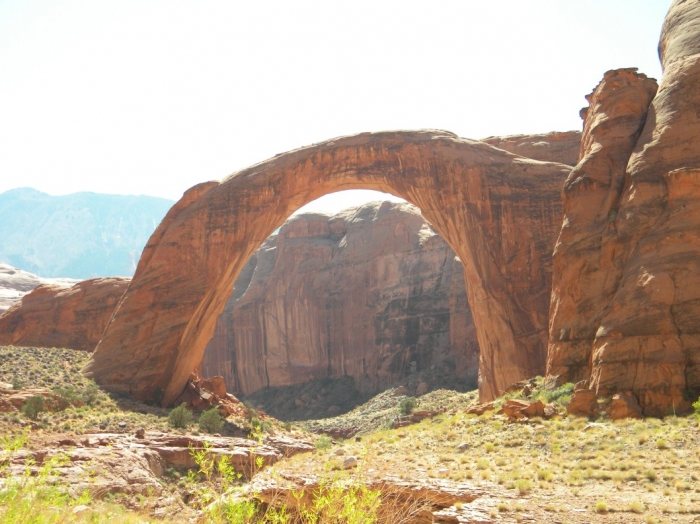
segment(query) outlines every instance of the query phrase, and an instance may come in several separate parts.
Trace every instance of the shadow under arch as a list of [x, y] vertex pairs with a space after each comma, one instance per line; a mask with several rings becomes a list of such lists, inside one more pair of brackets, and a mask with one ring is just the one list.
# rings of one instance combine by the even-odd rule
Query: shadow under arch
[[296, 209], [325, 194], [348, 189], [372, 189], [396, 195], [419, 207], [426, 218], [461, 258], [480, 348], [480, 396], [484, 401], [494, 397], [515, 381], [545, 372], [552, 252], [561, 223], [561, 186], [572, 167], [522, 158], [484, 143], [460, 138], [448, 132], [431, 130], [367, 133], [335, 139], [285, 153], [231, 175], [221, 182], [207, 182], [191, 188], [170, 210], [145, 247], [132, 282], [122, 298], [84, 372], [106, 388], [150, 400], [159, 388], [164, 392], [164, 405], [179, 397], [192, 371], [198, 366], [239, 271], [254, 252]]

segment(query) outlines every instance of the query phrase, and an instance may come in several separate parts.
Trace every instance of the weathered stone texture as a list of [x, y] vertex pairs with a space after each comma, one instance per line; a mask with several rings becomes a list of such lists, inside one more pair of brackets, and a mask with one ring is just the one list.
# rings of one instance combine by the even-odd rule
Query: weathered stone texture
[[[581, 312], [582, 297], [570, 291], [573, 274], [567, 277], [555, 260], [551, 340], [548, 372], [562, 381], [573, 378], [589, 378], [589, 387], [601, 397], [624, 391], [634, 395], [645, 415], [663, 415], [687, 408], [689, 392], [700, 389], [700, 334], [696, 320], [700, 313], [700, 150], [697, 146], [700, 127], [697, 110], [700, 104], [700, 3], [676, 0], [672, 4], [663, 27], [659, 47], [664, 75], [647, 113], [636, 118], [645, 123], [622, 174], [618, 166], [625, 158], [618, 152], [630, 146], [616, 148], [612, 159], [600, 154], [598, 173], [614, 171], [622, 184], [618, 203], [610, 205], [609, 218], [611, 226], [598, 229], [602, 274], [592, 278], [603, 282], [585, 298], [600, 296], [602, 307], [592, 312], [580, 347], [570, 350], [558, 344], [569, 344], [570, 331], [554, 328], [568, 324], [565, 319], [576, 309]], [[635, 102], [626, 98], [613, 103], [604, 113], [615, 115], [626, 113]], [[624, 134], [634, 127], [629, 119], [616, 122], [613, 117], [609, 135]], [[579, 253], [573, 248], [571, 256], [564, 256], [560, 265], [580, 264]], [[559, 253], [575, 244], [570, 240], [556, 248]], [[595, 132], [584, 132], [583, 147]], [[580, 207], [585, 208], [586, 192], [582, 190]], [[594, 199], [596, 209], [601, 209], [599, 197]], [[588, 112], [598, 113], [594, 102]], [[561, 316], [562, 309], [568, 309], [570, 314]], [[597, 153], [591, 151], [588, 162]], [[573, 308], [564, 305], [568, 299]]]
[[462, 260], [469, 301], [476, 325], [480, 351], [480, 390], [482, 398], [492, 398], [514, 382], [544, 372], [553, 241], [561, 221], [560, 187], [570, 170], [569, 166], [525, 159], [484, 143], [462, 139], [443, 131], [368, 133], [341, 138], [286, 153], [234, 174], [220, 183], [212, 182], [194, 187], [171, 210], [148, 243], [132, 281], [85, 371], [104, 386], [148, 399], [159, 386], [165, 391], [165, 403], [172, 402], [182, 391], [190, 374], [201, 362], [205, 348], [236, 279], [252, 254], [296, 209], [326, 193], [343, 189], [367, 188], [392, 193], [416, 205]]
[[499, 148], [524, 157], [550, 162], [557, 162], [573, 166], [577, 165], [581, 146], [581, 131], [569, 131], [567, 132], [552, 132], [543, 134], [500, 136], [484, 138], [482, 141]]
[[39, 347], [57, 347], [91, 351], [95, 348], [119, 300], [124, 293], [129, 283], [129, 278], [114, 277], [88, 280], [80, 282], [71, 287], [42, 284], [24, 296], [0, 317], [0, 345], [9, 345]]
[[462, 266], [452, 250], [423, 219], [418, 209], [409, 204], [373, 202], [335, 215], [305, 214], [293, 217], [255, 253], [237, 280], [234, 293], [224, 309], [202, 361], [202, 375], [223, 374], [230, 391], [248, 393], [265, 386], [284, 386], [322, 377], [352, 376], [361, 389], [375, 391], [414, 371], [436, 366], [458, 376], [476, 375], [478, 366], [478, 346], [475, 329], [467, 303]]

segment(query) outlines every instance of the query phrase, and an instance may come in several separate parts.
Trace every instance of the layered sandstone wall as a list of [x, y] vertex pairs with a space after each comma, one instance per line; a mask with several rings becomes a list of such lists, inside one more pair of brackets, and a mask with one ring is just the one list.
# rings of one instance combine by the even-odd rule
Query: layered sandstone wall
[[[617, 392], [634, 397], [646, 415], [664, 415], [682, 410], [700, 390], [700, 329], [696, 320], [700, 314], [700, 234], [700, 121], [697, 117], [700, 104], [700, 3], [674, 0], [663, 26], [659, 48], [664, 74], [654, 97], [655, 84], [630, 70], [608, 73], [591, 97], [583, 139], [585, 155], [568, 180], [565, 195], [566, 214], [582, 220], [566, 219], [555, 255], [555, 265], [548, 372], [556, 380], [584, 379], [582, 386], [600, 397]], [[576, 282], [580, 277], [589, 280], [592, 286]]]
[[92, 351], [99, 340], [118, 302], [126, 290], [130, 279], [119, 277], [86, 280], [69, 287], [52, 284], [42, 284], [32, 290], [0, 316], [0, 345], [9, 345], [39, 347], [56, 347]]
[[418, 209], [407, 203], [373, 202], [335, 215], [309, 214], [294, 216], [255, 253], [236, 281], [235, 290], [218, 322], [202, 363], [203, 375], [224, 375], [229, 391], [249, 393], [265, 386], [285, 386], [321, 377], [352, 376], [363, 390], [375, 391], [414, 371], [421, 371], [434, 366], [460, 377], [476, 376], [478, 364], [476, 332], [467, 302], [462, 266], [452, 250], [423, 219]]

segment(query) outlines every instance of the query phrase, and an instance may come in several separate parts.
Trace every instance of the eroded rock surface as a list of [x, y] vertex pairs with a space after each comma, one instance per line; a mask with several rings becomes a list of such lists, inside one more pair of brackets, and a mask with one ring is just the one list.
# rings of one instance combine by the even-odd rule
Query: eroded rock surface
[[561, 163], [574, 166], [578, 163], [582, 136], [581, 131], [570, 131], [566, 132], [554, 132], [531, 135], [517, 135], [490, 137], [481, 140], [499, 148], [521, 156], [537, 160]]
[[376, 391], [411, 373], [437, 366], [458, 377], [476, 376], [478, 365], [478, 346], [474, 324], [467, 302], [462, 265], [446, 242], [425, 222], [417, 208], [407, 203], [373, 202], [335, 215], [307, 214], [294, 216], [258, 249], [237, 279], [235, 289], [219, 320], [202, 362], [202, 375], [222, 374], [230, 391], [247, 394], [265, 386], [285, 386], [323, 377], [352, 376], [360, 390]]
[[252, 254], [294, 210], [328, 192], [356, 188], [374, 189], [398, 195], [420, 208], [424, 216], [455, 251], [463, 263], [469, 301], [475, 321], [480, 350], [481, 396], [491, 399], [513, 382], [542, 373], [545, 365], [552, 246], [561, 221], [560, 187], [570, 170], [568, 166], [525, 159], [481, 142], [465, 140], [443, 131], [367, 133], [340, 138], [283, 154], [237, 173], [221, 182], [210, 182], [193, 187], [172, 208], [147, 244], [132, 282], [84, 371], [105, 387], [150, 400], [156, 387], [165, 390], [164, 403], [172, 402], [181, 393], [192, 370], [201, 363], [204, 350], [237, 277]]
[[38, 286], [42, 284], [46, 284], [57, 285], [63, 287], [69, 287], [78, 282], [76, 279], [56, 278], [52, 279], [39, 277], [33, 274], [6, 264], [0, 264], [0, 316], [8, 309], [17, 302], [25, 295]]
[[128, 286], [129, 279], [120, 277], [85, 280], [70, 287], [53, 284], [41, 284], [25, 295], [0, 317], [0, 345], [68, 348], [89, 351], [94, 350], [118, 302]]
[[[600, 246], [582, 257], [587, 261], [580, 265], [576, 235], [557, 245], [558, 253], [573, 249], [577, 254], [556, 261], [552, 305], [552, 336], [548, 372], [562, 381], [576, 378], [589, 379], [589, 386], [599, 397], [628, 392], [634, 395], [645, 415], [664, 415], [685, 409], [689, 392], [700, 390], [700, 333], [696, 320], [700, 314], [700, 151], [697, 146], [700, 124], [696, 110], [700, 102], [700, 3], [675, 0], [671, 6], [663, 27], [659, 48], [665, 75], [645, 115], [630, 107], [644, 107], [643, 99], [621, 99], [602, 112], [596, 109], [596, 99], [604, 96], [603, 90], [594, 96], [586, 118], [583, 145], [600, 136], [588, 122], [592, 118], [609, 121], [611, 137], [619, 134], [622, 142], [606, 155], [604, 142], [588, 151], [574, 172], [591, 178], [577, 189], [566, 185], [578, 193], [573, 204], [581, 214], [588, 204], [605, 213], [611, 225], [596, 227], [602, 216], [591, 222], [595, 243]], [[599, 175], [611, 171], [618, 196], [604, 207], [599, 196], [589, 199], [601, 183]], [[594, 289], [579, 296], [573, 276], [560, 268], [579, 263], [585, 278], [594, 282]], [[576, 338], [574, 314], [582, 313], [582, 298], [603, 304], [588, 311], [580, 346]], [[634, 128], [643, 123], [641, 133], [636, 140]], [[589, 171], [585, 163], [600, 164]], [[567, 220], [561, 236], [566, 237]], [[616, 121], [615, 115], [629, 115]], [[579, 232], [586, 237], [586, 227]], [[633, 76], [625, 71], [616, 74]], [[618, 95], [607, 93], [613, 100]]]
[[[36, 445], [34, 449], [15, 452], [0, 451], [0, 464], [9, 468], [9, 473], [19, 476], [25, 473], [27, 466], [31, 472], [39, 471], [49, 460], [64, 456], [68, 461], [58, 461], [51, 470], [52, 474], [66, 482], [75, 497], [87, 489], [93, 498], [102, 498], [108, 494], [143, 495], [160, 495], [164, 487], [158, 479], [163, 476], [167, 468], [198, 468], [192, 452], [205, 452], [217, 460], [225, 458], [236, 471], [246, 477], [252, 477], [262, 466], [272, 464], [287, 456], [316, 449], [311, 443], [289, 437], [279, 438], [270, 437], [263, 443], [242, 438], [207, 436], [190, 436], [153, 432], [146, 432], [137, 436], [125, 433], [98, 433], [79, 436], [53, 436], [42, 445]], [[27, 465], [28, 459], [32, 460], [33, 464]]]

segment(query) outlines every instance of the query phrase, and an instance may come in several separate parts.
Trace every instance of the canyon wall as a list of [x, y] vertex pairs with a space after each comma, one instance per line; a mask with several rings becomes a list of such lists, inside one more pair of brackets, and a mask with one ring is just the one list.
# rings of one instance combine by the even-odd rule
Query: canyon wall
[[548, 364], [548, 375], [557, 381], [580, 380], [579, 391], [593, 391], [599, 398], [622, 392], [646, 415], [664, 415], [685, 409], [700, 389], [700, 331], [696, 320], [700, 313], [700, 149], [697, 144], [700, 131], [700, 3], [674, 0], [664, 23], [659, 48], [664, 74], [657, 91], [656, 83], [631, 69], [609, 72], [589, 98], [590, 106], [585, 113], [582, 158], [566, 182], [564, 195], [565, 221], [555, 250]]
[[217, 323], [213, 336], [207, 347], [201, 367], [203, 376], [223, 375], [229, 391], [247, 394], [265, 386], [284, 386], [322, 377], [352, 376], [361, 390], [375, 391], [415, 371], [422, 371], [433, 367], [453, 376], [476, 379], [478, 364], [478, 346], [476, 332], [467, 302], [462, 265], [446, 242], [425, 222], [418, 209], [407, 203], [373, 202], [332, 216], [323, 214], [303, 214], [292, 217], [256, 251], [237, 279], [234, 291]]
[[0, 345], [10, 345], [36, 347], [56, 347], [92, 351], [100, 339], [113, 311], [128, 285], [130, 279], [119, 277], [85, 280], [70, 287], [54, 284], [41, 284], [25, 295], [0, 316]]

